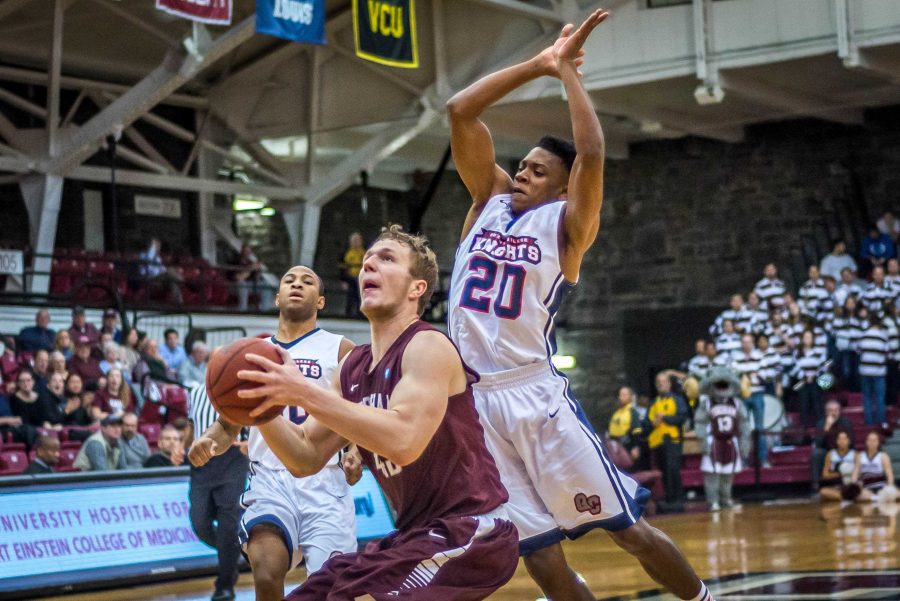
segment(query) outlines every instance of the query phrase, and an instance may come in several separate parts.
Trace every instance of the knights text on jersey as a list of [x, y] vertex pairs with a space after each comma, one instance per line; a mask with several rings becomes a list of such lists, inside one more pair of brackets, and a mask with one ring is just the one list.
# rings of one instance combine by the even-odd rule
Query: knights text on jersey
[[[339, 363], [339, 349], [343, 337], [317, 328], [290, 343], [279, 342], [273, 336], [270, 341], [281, 346], [287, 350], [294, 362], [305, 377], [325, 388], [331, 387], [333, 375]], [[285, 469], [283, 464], [269, 448], [257, 428], [251, 427], [248, 445], [248, 452], [250, 460], [264, 465], [272, 469]], [[283, 416], [294, 423], [302, 423], [308, 417], [301, 407], [285, 407]]]
[[450, 299], [449, 333], [461, 352], [465, 363], [480, 373], [492, 373], [546, 360], [555, 352], [554, 319], [562, 301], [573, 285], [565, 280], [560, 267], [559, 225], [565, 209], [565, 202], [559, 201], [545, 204], [515, 216], [509, 208], [510, 194], [492, 197], [458, 249], [452, 275]]

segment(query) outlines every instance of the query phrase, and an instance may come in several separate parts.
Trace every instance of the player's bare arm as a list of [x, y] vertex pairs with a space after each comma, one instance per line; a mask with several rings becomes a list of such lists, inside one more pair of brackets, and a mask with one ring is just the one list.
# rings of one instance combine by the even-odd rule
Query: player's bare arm
[[299, 405], [320, 423], [348, 440], [401, 466], [408, 465], [417, 459], [425, 449], [444, 417], [448, 397], [465, 390], [465, 377], [459, 357], [451, 343], [438, 332], [423, 332], [414, 337], [404, 353], [402, 377], [392, 393], [387, 410], [348, 402], [335, 392], [322, 389], [309, 382], [297, 370], [289, 370], [260, 356], [248, 354], [246, 358], [267, 371], [240, 371], [239, 377], [262, 384], [257, 388], [241, 391], [243, 397], [266, 399], [250, 415], [264, 412], [271, 405]]
[[268, 446], [294, 477], [310, 476], [321, 471], [340, 449], [347, 445], [348, 441], [322, 425], [312, 415], [301, 425], [295, 424], [279, 416], [269, 422], [258, 426], [259, 430]]
[[598, 8], [576, 30], [563, 33], [554, 45], [551, 52], [556, 61], [559, 75], [567, 94], [575, 147], [577, 154], [569, 176], [566, 211], [563, 220], [563, 247], [561, 255], [562, 271], [567, 280], [573, 282], [578, 280], [582, 257], [595, 240], [599, 230], [603, 191], [603, 166], [605, 153], [603, 133], [591, 100], [583, 85], [578, 68], [583, 46], [589, 35], [609, 14]]
[[237, 438], [242, 426], [228, 422], [220, 417], [198, 438], [192, 442], [187, 456], [193, 466], [198, 467], [204, 466], [212, 457], [225, 453]]

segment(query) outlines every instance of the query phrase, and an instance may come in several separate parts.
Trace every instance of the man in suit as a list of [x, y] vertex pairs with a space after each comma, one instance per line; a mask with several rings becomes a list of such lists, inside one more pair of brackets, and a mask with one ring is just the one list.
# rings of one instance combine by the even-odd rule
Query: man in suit
[[39, 435], [35, 444], [35, 459], [29, 463], [24, 472], [30, 475], [52, 473], [56, 472], [55, 466], [58, 464], [60, 457], [60, 444], [57, 438], [44, 435]]

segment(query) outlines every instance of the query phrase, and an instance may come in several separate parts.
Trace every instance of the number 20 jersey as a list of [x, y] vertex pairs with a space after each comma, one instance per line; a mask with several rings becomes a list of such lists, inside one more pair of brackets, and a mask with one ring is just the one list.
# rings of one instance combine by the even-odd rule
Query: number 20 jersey
[[510, 195], [502, 194], [491, 198], [457, 250], [451, 283], [448, 329], [451, 337], [461, 351], [464, 361], [479, 373], [493, 373], [547, 360], [555, 351], [554, 318], [563, 300], [574, 285], [565, 280], [560, 265], [560, 223], [566, 206], [564, 201], [550, 202], [515, 216], [510, 209]]

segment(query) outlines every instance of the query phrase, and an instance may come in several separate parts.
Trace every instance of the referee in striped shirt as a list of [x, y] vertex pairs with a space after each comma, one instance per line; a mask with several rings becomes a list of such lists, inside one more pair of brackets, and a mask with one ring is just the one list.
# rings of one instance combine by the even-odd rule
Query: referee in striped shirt
[[[234, 587], [238, 577], [238, 564], [240, 556], [238, 533], [241, 510], [239, 501], [244, 489], [249, 469], [249, 460], [236, 443], [224, 453], [214, 457], [202, 467], [190, 467], [190, 520], [197, 537], [218, 551], [218, 569], [212, 601], [229, 601], [235, 598]], [[190, 395], [189, 417], [193, 425], [193, 433], [204, 433], [218, 417], [209, 399], [205, 385], [201, 384], [192, 389]]]

